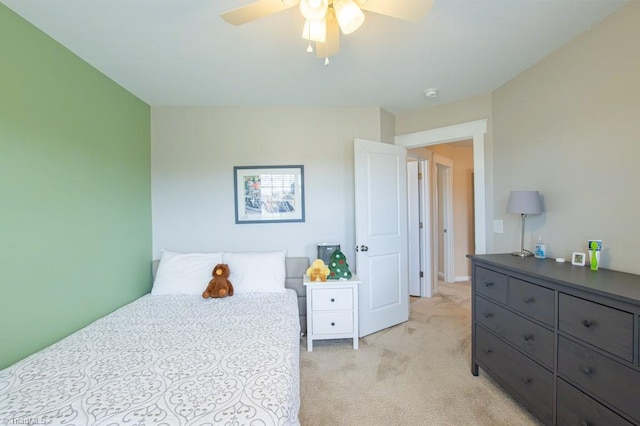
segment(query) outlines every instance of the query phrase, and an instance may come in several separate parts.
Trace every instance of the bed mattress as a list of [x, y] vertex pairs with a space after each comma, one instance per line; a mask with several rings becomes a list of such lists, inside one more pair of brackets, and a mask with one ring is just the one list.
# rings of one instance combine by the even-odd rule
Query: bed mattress
[[296, 293], [288, 289], [286, 293], [264, 293], [238, 294], [229, 298], [204, 300], [198, 296], [174, 295], [146, 295], [49, 347], [0, 372], [0, 424], [40, 423], [74, 425], [283, 425], [298, 424], [299, 396], [299, 353], [300, 331]]

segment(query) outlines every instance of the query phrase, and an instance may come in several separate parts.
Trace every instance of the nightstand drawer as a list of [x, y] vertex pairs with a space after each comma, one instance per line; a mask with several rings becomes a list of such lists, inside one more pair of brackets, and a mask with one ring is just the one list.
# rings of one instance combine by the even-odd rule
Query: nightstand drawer
[[312, 308], [314, 311], [335, 310], [351, 310], [353, 307], [353, 290], [350, 288], [328, 288], [326, 289], [312, 289]]
[[636, 371], [567, 338], [560, 336], [558, 344], [558, 373], [578, 384], [588, 391], [640, 422], [640, 406], [638, 402], [638, 383], [640, 383], [640, 372]]
[[559, 296], [559, 329], [588, 343], [615, 355], [628, 362], [633, 362], [633, 314], [622, 311], [562, 293]]
[[557, 388], [557, 422], [558, 426], [573, 426], [578, 425], [601, 426], [632, 426], [632, 424], [598, 402], [561, 379], [558, 379]]
[[526, 353], [544, 364], [550, 369], [553, 367], [554, 351], [554, 336], [553, 332], [497, 305], [480, 297], [476, 297], [475, 320], [500, 336], [506, 339]]
[[554, 325], [555, 299], [553, 290], [530, 283], [514, 278], [510, 278], [509, 283], [509, 306], [526, 315], [542, 322], [550, 326]]
[[503, 274], [485, 269], [481, 267], [475, 267], [475, 291], [480, 294], [504, 304], [507, 302], [507, 276]]
[[354, 320], [352, 312], [322, 312], [318, 313], [313, 313], [312, 323], [313, 333], [315, 335], [332, 334], [351, 333], [353, 332]]

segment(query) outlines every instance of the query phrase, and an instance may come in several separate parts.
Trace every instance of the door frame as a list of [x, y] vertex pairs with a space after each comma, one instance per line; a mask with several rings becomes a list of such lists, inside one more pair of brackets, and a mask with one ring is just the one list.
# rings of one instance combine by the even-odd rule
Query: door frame
[[433, 155], [426, 157], [417, 152], [411, 152], [407, 151], [407, 158], [415, 159], [418, 163], [418, 170], [419, 174], [418, 183], [418, 194], [419, 198], [418, 213], [420, 225], [419, 230], [419, 254], [420, 282], [420, 297], [432, 297], [435, 293], [437, 289], [433, 286], [432, 252], [431, 223], [431, 206], [433, 205], [431, 184], [432, 179], [431, 175], [432, 171]]
[[420, 188], [420, 210], [421, 220], [423, 224], [420, 235], [421, 263], [423, 274], [421, 281], [421, 297], [431, 297], [436, 293], [433, 284], [433, 268], [432, 263], [433, 259], [430, 234], [431, 236], [431, 206], [433, 205], [432, 194], [432, 189], [430, 186], [431, 179], [428, 178], [432, 170], [432, 160], [422, 158], [420, 162], [420, 169], [423, 179], [419, 180]]
[[487, 253], [486, 196], [485, 141], [485, 136], [487, 132], [487, 118], [443, 127], [400, 135], [395, 137], [395, 144], [408, 148], [416, 148], [468, 139], [473, 139], [474, 178], [475, 254], [483, 254]]

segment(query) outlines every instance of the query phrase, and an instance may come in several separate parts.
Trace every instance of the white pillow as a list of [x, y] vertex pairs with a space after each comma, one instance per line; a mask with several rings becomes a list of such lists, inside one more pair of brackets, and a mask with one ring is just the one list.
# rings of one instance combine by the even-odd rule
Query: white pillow
[[258, 292], [279, 293], [285, 293], [285, 278], [286, 274], [285, 269], [285, 262], [286, 250], [281, 251], [265, 252], [255, 252], [223, 253], [223, 263], [229, 264], [230, 274], [229, 280], [233, 285], [235, 293], [254, 293]]
[[151, 293], [155, 295], [172, 294], [201, 295], [204, 291], [212, 277], [212, 271], [216, 264], [222, 263], [222, 253], [179, 253], [163, 250]]

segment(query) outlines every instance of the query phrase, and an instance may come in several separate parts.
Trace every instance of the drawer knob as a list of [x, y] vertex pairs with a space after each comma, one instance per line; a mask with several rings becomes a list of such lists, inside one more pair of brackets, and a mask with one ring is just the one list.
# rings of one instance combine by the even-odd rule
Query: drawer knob
[[525, 341], [530, 342], [535, 341], [535, 339], [534, 335], [530, 334], [529, 335], [525, 335], [524, 338]]
[[335, 322], [331, 322], [331, 326], [335, 326]]
[[493, 350], [491, 349], [486, 349], [485, 352], [487, 354], [492, 354], [493, 352]]
[[588, 376], [591, 376], [595, 371], [594, 369], [587, 366], [583, 367], [581, 369], [584, 374]]
[[528, 297], [524, 299], [524, 303], [527, 304], [529, 304], [535, 302], [535, 299], [532, 297]]
[[495, 284], [492, 282], [485, 282], [485, 286], [487, 287], [491, 287]]
[[529, 378], [524, 378], [523, 377], [522, 382], [526, 384], [531, 384], [533, 381], [533, 379]]
[[485, 316], [485, 318], [489, 319], [493, 317], [495, 315], [492, 313], [486, 313]]
[[584, 319], [582, 323], [586, 328], [590, 328], [594, 323], [593, 321], [585, 320]]
[[331, 302], [335, 302], [335, 298], [331, 298], [330, 300]]

